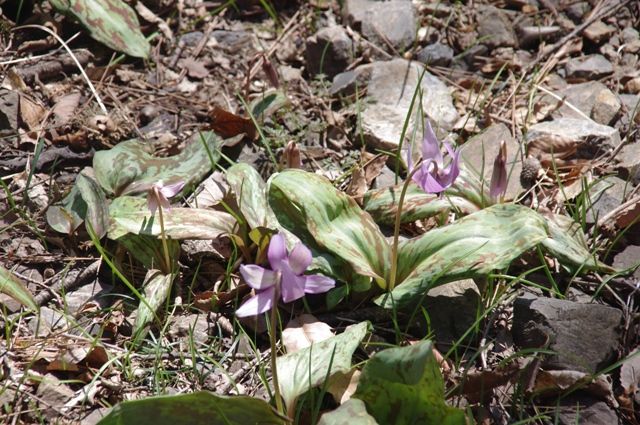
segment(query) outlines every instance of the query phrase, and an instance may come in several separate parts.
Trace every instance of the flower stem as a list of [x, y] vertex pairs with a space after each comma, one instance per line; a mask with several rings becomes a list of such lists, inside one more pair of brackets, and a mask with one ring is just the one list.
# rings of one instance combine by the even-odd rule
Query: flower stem
[[397, 266], [398, 256], [399, 233], [400, 229], [402, 208], [406, 192], [414, 174], [419, 170], [422, 163], [421, 159], [414, 167], [408, 175], [403, 185], [396, 212], [392, 248], [391, 269], [387, 288], [389, 292], [393, 290], [396, 284]]
[[276, 340], [277, 318], [277, 310], [278, 290], [276, 290], [274, 296], [273, 305], [270, 314], [270, 327], [269, 331], [271, 349], [270, 350], [270, 355], [272, 378], [274, 389], [276, 408], [279, 413], [284, 416], [285, 413], [280, 392], [278, 379], [276, 362], [277, 354]]
[[159, 218], [160, 228], [160, 235], [163, 247], [165, 262], [167, 270], [164, 271], [171, 274], [172, 270], [170, 258], [168, 246], [166, 238], [164, 223], [163, 213], [163, 209], [161, 205], [158, 205]]

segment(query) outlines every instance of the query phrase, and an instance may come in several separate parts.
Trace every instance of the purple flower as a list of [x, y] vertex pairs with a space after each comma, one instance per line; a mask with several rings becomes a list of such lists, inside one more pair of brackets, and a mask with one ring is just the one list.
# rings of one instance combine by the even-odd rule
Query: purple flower
[[324, 293], [335, 286], [335, 281], [328, 277], [320, 275], [303, 275], [311, 263], [312, 259], [311, 251], [301, 243], [296, 244], [290, 253], [287, 252], [285, 239], [283, 235], [277, 234], [271, 238], [267, 254], [271, 269], [264, 268], [257, 265], [244, 265], [240, 266], [240, 272], [247, 284], [255, 290], [256, 294], [240, 306], [236, 312], [237, 317], [243, 317], [261, 314], [271, 309], [275, 300], [281, 297], [285, 304], [301, 298], [307, 293]]
[[[419, 165], [420, 169], [414, 173], [412, 178], [426, 193], [440, 193], [452, 185], [459, 174], [459, 150], [454, 151], [451, 145], [447, 142], [443, 143], [446, 149], [448, 155], [451, 159], [448, 165], [445, 168], [444, 160], [439, 143], [429, 121], [427, 119], [424, 139], [422, 142], [422, 156], [423, 162]], [[409, 146], [407, 161], [409, 172], [413, 171], [413, 164], [411, 156], [411, 146]]]
[[503, 139], [500, 143], [500, 149], [494, 161], [492, 175], [490, 185], [490, 197], [495, 200], [499, 197], [503, 196], [507, 188], [508, 179], [506, 161], [507, 163], [507, 149], [505, 141]]
[[163, 209], [170, 210], [170, 203], [168, 199], [178, 194], [185, 185], [185, 181], [179, 181], [175, 183], [165, 186], [161, 180], [153, 184], [149, 190], [147, 198], [148, 207], [152, 215], [154, 214], [159, 204]]

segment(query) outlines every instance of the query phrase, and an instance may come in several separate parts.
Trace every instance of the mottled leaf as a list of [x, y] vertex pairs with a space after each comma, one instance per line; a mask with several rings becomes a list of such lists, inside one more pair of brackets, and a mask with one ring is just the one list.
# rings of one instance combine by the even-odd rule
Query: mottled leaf
[[93, 162], [96, 178], [107, 194], [118, 196], [144, 193], [155, 183], [162, 180], [165, 185], [179, 181], [185, 182], [187, 187], [200, 181], [211, 170], [212, 162], [218, 161], [220, 140], [212, 131], [194, 135], [184, 150], [176, 156], [159, 158], [153, 155], [151, 145], [137, 139], [133, 139], [120, 143], [110, 150], [96, 152]]
[[[229, 213], [218, 211], [193, 208], [171, 208], [171, 210], [163, 210], [165, 232], [166, 236], [172, 239], [215, 239], [224, 234], [232, 232], [236, 220]], [[153, 217], [148, 209], [146, 199], [141, 197], [122, 196], [115, 199], [109, 207], [110, 222], [107, 236], [112, 239], [117, 239], [128, 233], [156, 236], [160, 235], [159, 211]]]
[[[163, 245], [161, 239], [151, 236], [131, 234], [127, 234], [117, 239], [118, 242], [124, 246], [135, 259], [148, 269], [155, 268], [163, 270], [171, 270], [171, 264], [167, 265], [164, 255]], [[170, 239], [167, 242], [170, 258], [177, 259], [180, 253], [180, 245], [178, 241]]]
[[150, 46], [141, 31], [139, 22], [133, 9], [121, 0], [50, 0], [51, 5], [60, 12], [77, 20], [90, 33], [91, 37], [117, 51], [123, 52], [135, 57], [148, 58], [150, 51]]
[[[466, 170], [462, 169], [453, 186], [445, 191], [444, 196], [426, 193], [414, 183], [409, 184], [402, 206], [401, 219], [402, 223], [412, 222], [434, 216], [446, 211], [452, 210], [465, 215], [478, 211], [484, 202], [488, 202], [489, 196], [483, 196], [483, 191], [479, 182]], [[395, 222], [395, 218], [403, 185], [373, 190], [366, 193], [363, 200], [364, 209], [373, 217], [377, 223], [391, 225]]]
[[108, 415], [98, 422], [99, 425], [125, 425], [129, 424], [146, 425], [245, 425], [249, 424], [272, 425], [284, 425], [288, 423], [285, 418], [280, 417], [266, 402], [257, 398], [242, 396], [229, 397], [216, 395], [209, 392], [197, 392], [197, 393], [168, 396], [149, 397], [144, 399], [124, 402], [116, 406]]
[[0, 293], [6, 294], [23, 305], [33, 310], [37, 310], [38, 307], [31, 293], [20, 279], [11, 272], [0, 265]]
[[351, 358], [354, 352], [368, 331], [368, 322], [364, 322], [347, 327], [343, 333], [287, 355], [278, 358], [276, 364], [281, 394], [290, 412], [297, 398], [312, 388], [321, 385], [328, 377], [337, 372], [347, 373], [351, 367]]
[[251, 103], [250, 107], [253, 116], [257, 119], [268, 117], [275, 113], [275, 112], [289, 103], [289, 102], [285, 94], [281, 90], [273, 89], [268, 91], [262, 96], [257, 98]]
[[163, 306], [168, 297], [170, 292], [174, 274], [162, 274], [159, 270], [151, 269], [147, 271], [143, 285], [143, 294], [147, 303], [141, 301], [139, 305], [134, 325], [134, 334], [142, 329], [152, 321], [160, 307]]
[[227, 170], [226, 177], [228, 183], [236, 197], [236, 202], [246, 220], [251, 228], [265, 227], [277, 230], [280, 226], [275, 215], [268, 204], [266, 196], [266, 184], [260, 175], [254, 168], [247, 164], [243, 163], [239, 163], [234, 165]]
[[102, 238], [106, 233], [109, 221], [108, 216], [108, 207], [106, 198], [104, 193], [100, 186], [91, 174], [90, 169], [85, 169], [77, 175], [76, 184], [82, 198], [87, 205], [87, 209], [85, 218], [89, 223], [98, 237]]
[[378, 425], [378, 422], [370, 415], [367, 412], [365, 404], [361, 400], [352, 398], [341, 405], [333, 411], [323, 414], [323, 415], [317, 425]]
[[46, 214], [47, 223], [56, 231], [62, 233], [70, 235], [81, 225], [87, 213], [87, 203], [83, 200], [78, 187], [74, 185], [68, 195], [62, 201], [61, 205], [54, 205], [48, 208]]
[[281, 224], [299, 237], [307, 244], [312, 243], [350, 264], [356, 273], [374, 278], [383, 287], [387, 267], [390, 261], [390, 248], [384, 236], [368, 213], [362, 211], [352, 198], [334, 188], [327, 179], [319, 175], [298, 170], [288, 170], [271, 177], [269, 184], [269, 202]]
[[433, 354], [431, 341], [422, 341], [412, 346], [389, 348], [377, 353], [366, 364], [362, 372], [357, 389], [353, 397], [364, 401], [368, 412], [379, 424], [412, 425], [427, 424], [466, 425], [466, 419], [463, 411], [446, 405], [444, 398], [444, 384], [437, 361]]

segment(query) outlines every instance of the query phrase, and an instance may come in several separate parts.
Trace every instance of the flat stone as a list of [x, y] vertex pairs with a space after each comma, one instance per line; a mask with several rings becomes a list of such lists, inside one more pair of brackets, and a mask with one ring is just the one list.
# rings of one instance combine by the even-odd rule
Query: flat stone
[[482, 172], [487, 189], [490, 183], [493, 167], [494, 160], [498, 154], [501, 140], [505, 140], [507, 147], [507, 168], [509, 175], [508, 185], [505, 196], [508, 200], [516, 197], [521, 190], [519, 179], [522, 169], [522, 162], [523, 154], [521, 146], [516, 139], [511, 136], [511, 132], [505, 124], [499, 123], [490, 126], [484, 131], [468, 140], [462, 145], [461, 152], [461, 157], [464, 164], [479, 175]]
[[188, 343], [192, 340], [197, 345], [203, 345], [208, 341], [209, 337], [210, 325], [206, 315], [200, 314], [192, 314], [188, 316], [177, 316], [173, 318], [168, 331], [169, 336], [176, 340], [180, 339], [185, 341]]
[[517, 46], [517, 40], [516, 35], [513, 29], [513, 25], [505, 12], [493, 6], [482, 7], [477, 19], [478, 23], [477, 31], [482, 43], [492, 48], [499, 47], [513, 47]]
[[631, 191], [632, 186], [626, 181], [614, 176], [608, 176], [599, 180], [590, 186], [588, 191], [589, 195], [589, 207], [586, 213], [585, 219], [588, 224], [593, 224], [623, 203], [627, 194]]
[[107, 295], [111, 292], [113, 286], [102, 282], [98, 278], [95, 281], [87, 284], [75, 290], [65, 294], [65, 306], [70, 313], [74, 314], [81, 310], [87, 303], [92, 301], [98, 304], [101, 308], [105, 308], [112, 302]]
[[429, 316], [430, 325], [435, 334], [436, 343], [449, 344], [458, 340], [475, 322], [477, 308], [480, 302], [480, 295], [477, 285], [470, 278], [441, 285], [429, 290], [423, 304]]
[[603, 41], [608, 39], [616, 32], [616, 28], [612, 26], [608, 25], [601, 21], [596, 21], [585, 29], [582, 35], [587, 39], [597, 44]]
[[597, 399], [589, 396], [578, 393], [562, 399], [558, 407], [557, 422], [560, 425], [573, 425], [577, 424], [584, 425], [610, 425], [619, 423], [618, 417], [613, 409], [608, 406], [606, 402]]
[[517, 297], [514, 303], [513, 336], [516, 344], [524, 348], [542, 348], [548, 344], [548, 349], [556, 353], [545, 357], [542, 367], [550, 369], [573, 370], [589, 373], [595, 373], [603, 369], [615, 360], [620, 337], [619, 329], [622, 318], [622, 312], [614, 308], [598, 304], [581, 304], [564, 300], [529, 296]]
[[589, 3], [585, 1], [580, 1], [568, 5], [564, 10], [567, 16], [572, 20], [577, 23], [581, 23], [585, 14], [591, 10], [591, 7]]
[[64, 406], [64, 404], [74, 397], [75, 393], [67, 385], [62, 383], [57, 377], [52, 374], [47, 374], [42, 379], [36, 392], [39, 403], [40, 413], [51, 419], [58, 417], [60, 409]]
[[599, 79], [611, 74], [614, 72], [613, 65], [603, 56], [599, 54], [594, 54], [583, 57], [570, 59], [565, 66], [567, 80], [588, 80]]
[[622, 105], [620, 99], [609, 89], [603, 84], [596, 81], [577, 84], [570, 84], [557, 92], [567, 102], [552, 114], [554, 118], [584, 118], [566, 103], [570, 104], [600, 124], [609, 125], [616, 117]]
[[640, 93], [640, 77], [634, 77], [636, 78], [629, 79], [625, 84], [624, 91], [630, 94], [636, 94]]
[[570, 139], [586, 141], [590, 139], [595, 139], [599, 140], [600, 148], [605, 149], [610, 149], [620, 145], [620, 136], [618, 130], [614, 128], [583, 119], [565, 118], [561, 118], [551, 121], [541, 122], [530, 127], [526, 137], [527, 142], [546, 135], [555, 135], [564, 137]]
[[[359, 67], [348, 73], [339, 74], [335, 77], [331, 91], [336, 94], [351, 93], [357, 81], [362, 91], [365, 81], [367, 97], [362, 103], [363, 109], [360, 115], [365, 142], [374, 148], [393, 149], [397, 147], [404, 123], [415, 90], [421, 74], [425, 72], [421, 83], [422, 95], [422, 109], [441, 137], [452, 128], [459, 116], [453, 104], [449, 88], [436, 77], [425, 71], [423, 65], [401, 59], [395, 59], [391, 61], [377, 62]], [[415, 117], [418, 106], [414, 105], [413, 113]]]
[[345, 69], [353, 59], [353, 43], [343, 26], [334, 25], [322, 29], [312, 36], [307, 39], [305, 55], [307, 68], [311, 75], [324, 74], [331, 78]]
[[436, 66], [441, 66], [445, 67], [450, 65], [453, 59], [454, 53], [453, 48], [441, 43], [435, 43], [425, 47], [418, 52], [416, 56], [417, 60], [427, 65]]
[[360, 30], [366, 38], [385, 50], [390, 50], [388, 44], [392, 45], [395, 50], [402, 51], [412, 46], [415, 39], [417, 30], [415, 14], [411, 0], [393, 0], [389, 1], [363, 0], [345, 0], [343, 8], [343, 16], [350, 26]]
[[628, 118], [628, 120], [640, 125], [640, 95], [632, 94], [621, 94], [620, 99], [626, 110], [626, 114]]
[[613, 261], [613, 267], [617, 269], [622, 270], [628, 269], [633, 267], [637, 267], [633, 274], [634, 278], [640, 279], [640, 267], [637, 266], [640, 262], [640, 246], [633, 245], [629, 245], [623, 249], [620, 253], [616, 254]]

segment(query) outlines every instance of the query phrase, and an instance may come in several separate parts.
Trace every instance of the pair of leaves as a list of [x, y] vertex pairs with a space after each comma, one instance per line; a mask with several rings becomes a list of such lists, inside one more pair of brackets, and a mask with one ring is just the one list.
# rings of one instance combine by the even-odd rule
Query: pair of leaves
[[120, 0], [49, 0], [52, 6], [59, 12], [79, 21], [82, 26], [89, 31], [91, 37], [117, 51], [123, 52], [135, 57], [148, 58], [150, 51], [150, 45], [140, 30], [140, 26], [136, 14], [127, 4]]
[[[525, 252], [539, 244], [558, 257], [565, 265], [590, 269], [603, 268], [590, 254], [578, 238], [568, 236], [555, 224], [529, 208], [510, 204], [492, 206], [474, 213], [456, 222], [400, 244], [398, 254], [398, 284], [393, 291], [376, 300], [381, 306], [405, 308], [416, 302], [433, 286], [460, 279], [485, 275], [496, 269], [502, 269]], [[361, 210], [351, 198], [336, 189], [324, 177], [298, 170], [288, 170], [272, 177], [269, 186], [269, 202], [281, 224], [307, 242], [310, 240], [336, 257], [345, 261], [357, 274], [373, 277], [382, 288], [386, 289], [391, 267], [390, 260], [391, 247], [369, 214]]]

